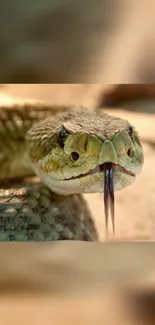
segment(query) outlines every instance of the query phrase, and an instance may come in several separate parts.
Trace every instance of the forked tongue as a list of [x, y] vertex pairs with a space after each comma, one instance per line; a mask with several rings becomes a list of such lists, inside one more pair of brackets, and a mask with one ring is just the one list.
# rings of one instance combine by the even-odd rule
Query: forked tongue
[[104, 201], [105, 213], [106, 231], [107, 236], [108, 234], [108, 228], [109, 210], [110, 210], [111, 217], [113, 230], [113, 234], [115, 234], [115, 219], [114, 202], [114, 194], [113, 177], [113, 167], [112, 163], [106, 163], [105, 165], [104, 187]]

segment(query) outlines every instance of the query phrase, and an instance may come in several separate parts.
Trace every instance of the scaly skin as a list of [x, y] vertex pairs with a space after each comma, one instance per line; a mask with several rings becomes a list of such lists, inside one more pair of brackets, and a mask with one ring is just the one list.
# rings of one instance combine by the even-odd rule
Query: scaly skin
[[21, 183], [15, 183], [5, 189], [0, 190], [0, 241], [45, 241], [66, 240], [66, 239], [73, 240], [98, 241], [98, 238], [94, 223], [91, 217], [85, 201], [81, 195], [61, 196], [53, 193], [41, 184], [35, 184], [32, 182], [23, 182]]
[[[64, 239], [97, 240], [97, 233], [93, 222], [82, 198], [78, 193], [89, 192], [102, 192], [104, 188], [104, 172], [102, 168], [103, 164], [107, 162], [113, 163], [114, 177], [114, 187], [116, 191], [133, 183], [135, 177], [141, 170], [143, 162], [143, 153], [138, 134], [133, 128], [131, 133], [130, 124], [125, 120], [109, 116], [99, 111], [97, 112], [83, 108], [52, 107], [36, 103], [24, 104], [20, 103], [9, 107], [0, 107], [0, 179], [4, 189], [0, 192], [0, 225], [1, 231], [0, 240], [51, 240]], [[6, 181], [33, 175], [31, 164], [36, 173], [48, 188], [57, 194], [51, 195], [48, 189], [42, 198], [42, 192], [39, 185], [30, 184], [24, 187], [24, 195], [21, 191], [23, 183], [6, 186]], [[58, 210], [61, 222], [54, 219], [51, 223], [45, 216], [48, 215], [53, 220], [55, 206]], [[13, 204], [13, 198], [17, 199], [20, 206]], [[9, 207], [12, 211], [15, 222], [10, 217]], [[25, 208], [30, 210], [28, 215], [24, 215]], [[79, 212], [77, 206], [74, 201], [79, 201]], [[39, 220], [36, 229], [34, 220]], [[46, 200], [47, 207], [41, 204]], [[70, 196], [58, 196], [62, 194], [64, 195], [73, 194]], [[71, 222], [71, 213], [74, 221]], [[58, 208], [58, 201], [61, 203]], [[61, 112], [57, 113], [58, 108]], [[49, 116], [44, 120], [43, 118]], [[63, 139], [62, 134], [63, 127]]]

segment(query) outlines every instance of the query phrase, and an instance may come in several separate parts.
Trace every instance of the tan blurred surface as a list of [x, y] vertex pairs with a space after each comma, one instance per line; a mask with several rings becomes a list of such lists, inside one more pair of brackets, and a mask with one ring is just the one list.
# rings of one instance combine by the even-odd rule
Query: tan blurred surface
[[81, 297], [72, 296], [68, 296], [56, 298], [44, 296], [42, 298], [38, 298], [38, 296], [31, 297], [29, 296], [22, 299], [17, 297], [0, 300], [0, 304], [1, 319], [6, 325], [13, 324], [36, 324], [40, 325], [46, 323], [50, 323], [60, 325], [93, 325], [98, 324], [117, 325], [119, 321], [119, 325], [137, 325], [137, 318], [131, 314], [130, 308], [124, 308], [123, 299], [118, 299], [121, 295], [110, 293], [105, 294], [105, 297], [95, 295], [91, 296], [85, 295]]
[[[0, 305], [1, 321], [6, 324], [41, 324], [44, 322], [53, 322], [57, 324], [106, 324], [113, 325], [118, 323], [122, 325], [135, 324], [147, 324], [147, 322], [143, 323], [140, 316], [143, 312], [148, 319], [148, 304], [143, 302], [150, 291], [150, 287], [155, 290], [155, 281], [151, 281], [155, 276], [155, 245], [142, 243], [130, 244], [110, 244], [88, 243], [64, 241], [48, 244], [0, 244], [1, 261], [0, 268]], [[154, 296], [152, 293], [151, 301], [153, 300]]]
[[[155, 288], [155, 244], [148, 242], [155, 239], [155, 210], [154, 195], [155, 191], [154, 152], [155, 131], [154, 127], [155, 115], [147, 112], [148, 102], [141, 102], [140, 106], [143, 112], [146, 106], [146, 113], [114, 109], [106, 111], [129, 119], [137, 127], [144, 142], [145, 156], [144, 170], [135, 184], [128, 188], [116, 193], [116, 240], [141, 240], [146, 242], [132, 243], [92, 243], [66, 242], [52, 243], [48, 245], [40, 244], [36, 245], [28, 244], [0, 244], [1, 261], [0, 268], [0, 288], [1, 304], [0, 308], [2, 323], [7, 324], [40, 324], [51, 321], [57, 324], [108, 324], [112, 325], [145, 324], [155, 324], [154, 314], [155, 302], [154, 296]], [[92, 107], [96, 104], [100, 92], [107, 89], [107, 85], [10, 85], [5, 87], [11, 95], [43, 99], [55, 103], [74, 103], [86, 105]], [[86, 195], [86, 197], [100, 233], [100, 240], [104, 239], [104, 213], [102, 195]], [[153, 321], [147, 322], [151, 314]]]

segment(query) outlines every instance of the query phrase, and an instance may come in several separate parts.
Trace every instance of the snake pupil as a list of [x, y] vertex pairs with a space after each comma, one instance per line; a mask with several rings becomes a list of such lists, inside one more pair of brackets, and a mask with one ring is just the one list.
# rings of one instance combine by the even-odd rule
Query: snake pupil
[[68, 135], [68, 133], [62, 126], [58, 131], [57, 135], [58, 137], [59, 142], [62, 146], [65, 141]]
[[133, 131], [133, 129], [130, 125], [128, 128], [128, 134], [131, 135], [132, 135]]
[[72, 152], [71, 155], [72, 159], [75, 161], [79, 159], [79, 154], [76, 152]]

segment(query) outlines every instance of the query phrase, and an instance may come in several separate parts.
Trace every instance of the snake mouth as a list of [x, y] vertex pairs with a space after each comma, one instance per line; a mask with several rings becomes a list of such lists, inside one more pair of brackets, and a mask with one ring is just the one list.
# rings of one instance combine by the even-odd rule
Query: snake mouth
[[113, 234], [115, 234], [115, 217], [114, 190], [114, 183], [113, 179], [114, 169], [116, 167], [118, 167], [121, 172], [126, 174], [132, 177], [135, 177], [135, 174], [118, 164], [111, 163], [109, 162], [98, 165], [95, 168], [84, 174], [81, 174], [75, 177], [70, 178], [70, 180], [71, 180], [95, 174], [95, 173], [104, 172], [104, 206], [105, 214], [106, 232], [107, 236], [108, 234], [108, 227], [109, 211], [110, 209], [112, 225], [113, 230]]
[[108, 162], [106, 163], [105, 163], [98, 165], [93, 169], [89, 170], [88, 172], [83, 174], [79, 174], [78, 176], [74, 176], [68, 179], [64, 179], [67, 180], [71, 180], [75, 179], [80, 178], [91, 175], [102, 172], [105, 172], [106, 168], [106, 166], [110, 165], [114, 168], [116, 166], [118, 167], [121, 172], [129, 175], [130, 176], [135, 177], [135, 174], [119, 164], [117, 164]]

